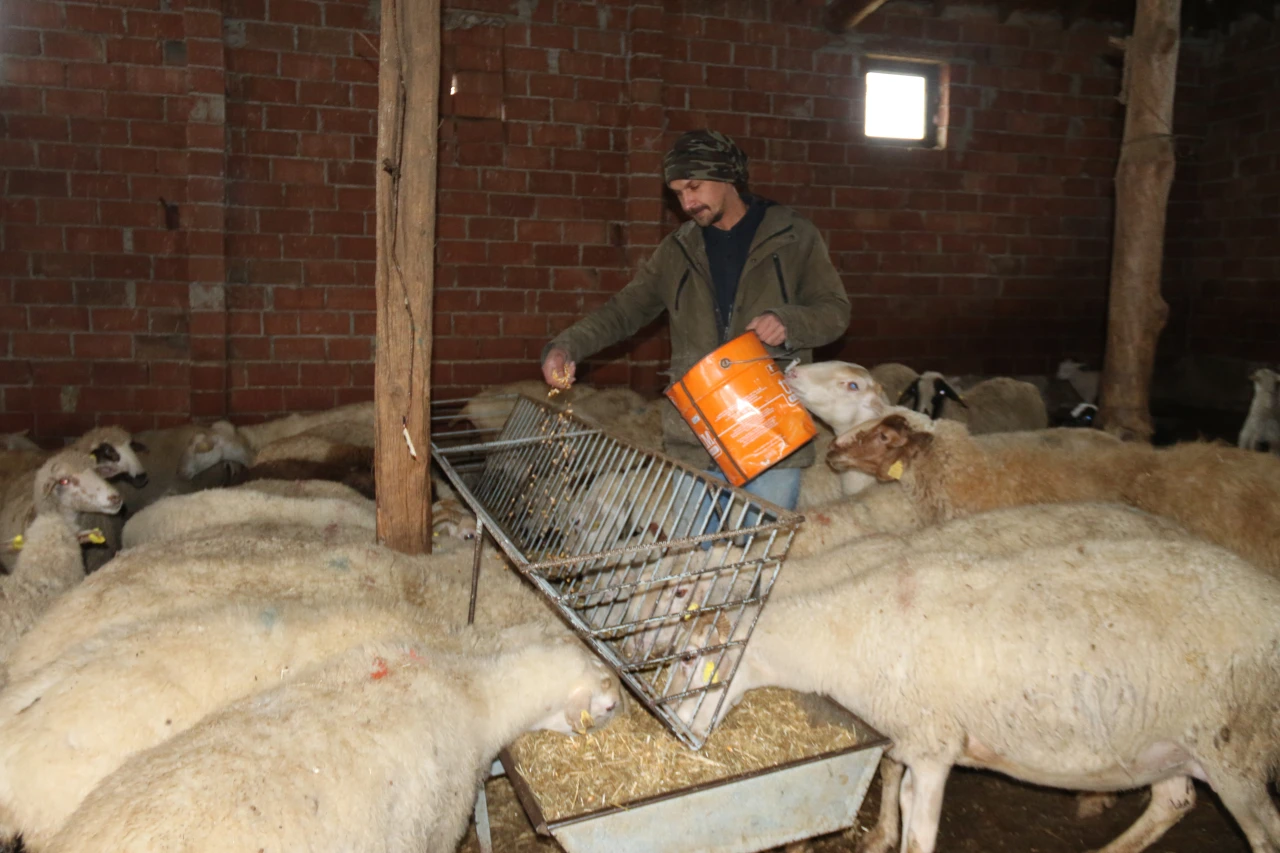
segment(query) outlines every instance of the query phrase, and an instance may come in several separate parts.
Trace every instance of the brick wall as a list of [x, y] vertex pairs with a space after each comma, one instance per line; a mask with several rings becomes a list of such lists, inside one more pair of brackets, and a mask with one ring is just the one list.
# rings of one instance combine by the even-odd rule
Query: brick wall
[[[820, 0], [696, 0], [638, 3], [446, 1], [443, 36], [434, 394], [466, 393], [483, 384], [536, 376], [536, 358], [547, 338], [608, 298], [676, 221], [661, 194], [660, 155], [677, 133], [701, 125], [725, 130], [749, 151], [756, 191], [797, 207], [821, 227], [855, 304], [850, 333], [827, 354], [870, 362], [894, 359], [955, 371], [1043, 371], [1065, 355], [1095, 359], [1101, 354], [1111, 220], [1111, 182], [1121, 125], [1117, 66], [1106, 50], [1107, 25], [1016, 15], [1003, 24], [993, 8], [890, 4], [845, 38], [820, 30]], [[75, 433], [96, 419], [140, 426], [224, 414], [247, 420], [372, 396], [373, 192], [378, 24], [376, 4], [335, 0], [6, 0], [0, 164], [6, 170], [0, 324], [0, 429], [31, 427], [43, 437]], [[948, 147], [941, 151], [890, 149], [861, 142], [857, 73], [868, 52], [946, 59], [951, 73]], [[589, 379], [657, 391], [668, 348], [662, 322], [592, 362]]]
[[1202, 85], [1203, 105], [1191, 127], [1194, 160], [1188, 178], [1194, 200], [1171, 225], [1183, 239], [1178, 251], [1181, 264], [1175, 275], [1170, 351], [1275, 363], [1280, 332], [1280, 152], [1280, 25], [1255, 18], [1239, 23], [1227, 38], [1214, 46], [1210, 72]]

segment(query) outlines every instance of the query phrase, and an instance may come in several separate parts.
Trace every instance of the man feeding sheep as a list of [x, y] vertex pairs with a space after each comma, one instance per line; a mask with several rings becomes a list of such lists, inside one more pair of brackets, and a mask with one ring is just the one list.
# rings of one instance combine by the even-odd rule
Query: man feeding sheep
[[[683, 134], [664, 158], [664, 180], [690, 219], [665, 238], [627, 286], [603, 306], [558, 335], [544, 350], [542, 368], [546, 382], [556, 388], [567, 388], [574, 380], [576, 362], [629, 337], [665, 310], [669, 318], [672, 353], [670, 375], [677, 380], [709, 352], [747, 331], [755, 331], [773, 357], [811, 362], [813, 348], [835, 341], [848, 325], [851, 305], [816, 227], [792, 209], [747, 192], [747, 155], [728, 137], [716, 131], [698, 130]], [[801, 469], [814, 463], [812, 443], [749, 482], [747, 490], [786, 509], [796, 507]], [[686, 463], [716, 472], [709, 455], [673, 406], [664, 413], [663, 431], [668, 453]]]

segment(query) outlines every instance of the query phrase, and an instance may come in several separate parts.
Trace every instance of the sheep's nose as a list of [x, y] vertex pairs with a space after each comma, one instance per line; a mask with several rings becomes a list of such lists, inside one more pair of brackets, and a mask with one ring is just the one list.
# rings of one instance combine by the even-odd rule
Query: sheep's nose
[[609, 703], [605, 708], [605, 712], [611, 712], [615, 709], [617, 705], [617, 701], [615, 700]]
[[114, 494], [109, 496], [107, 501], [110, 506], [119, 506], [122, 502], [122, 497], [118, 494]]

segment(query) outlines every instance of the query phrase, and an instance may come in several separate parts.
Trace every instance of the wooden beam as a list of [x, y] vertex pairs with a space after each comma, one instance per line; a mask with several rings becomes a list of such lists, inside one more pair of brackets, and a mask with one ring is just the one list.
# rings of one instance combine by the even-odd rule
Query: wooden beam
[[1125, 47], [1126, 120], [1116, 177], [1115, 233], [1111, 271], [1107, 344], [1101, 381], [1099, 417], [1105, 429], [1124, 438], [1148, 440], [1154, 430], [1148, 405], [1157, 342], [1169, 311], [1160, 289], [1167, 204], [1175, 168], [1172, 122], [1179, 43], [1180, 0], [1137, 0], [1134, 30]]
[[840, 33], [852, 29], [883, 5], [888, 0], [834, 0], [827, 7], [824, 16], [826, 27], [833, 32]]
[[440, 0], [382, 0], [376, 192], [376, 294], [377, 306], [375, 387], [376, 424], [377, 540], [404, 553], [430, 552], [431, 540], [429, 377], [432, 346], [432, 306], [434, 275], [440, 39]]

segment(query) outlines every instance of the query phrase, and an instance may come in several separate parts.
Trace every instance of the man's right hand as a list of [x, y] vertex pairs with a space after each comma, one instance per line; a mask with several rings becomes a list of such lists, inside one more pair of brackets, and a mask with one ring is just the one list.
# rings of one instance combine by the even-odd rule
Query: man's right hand
[[542, 371], [544, 379], [549, 386], [562, 390], [566, 390], [574, 383], [576, 370], [576, 363], [570, 360], [566, 351], [558, 348], [550, 350], [542, 365]]

